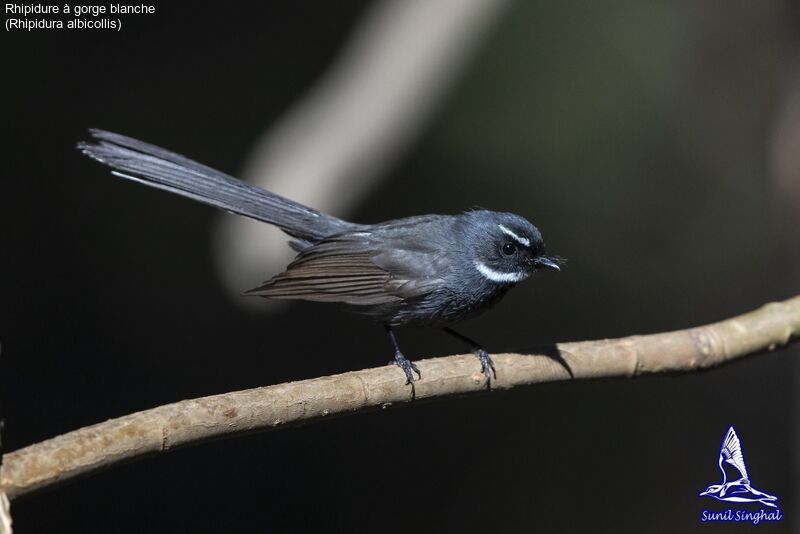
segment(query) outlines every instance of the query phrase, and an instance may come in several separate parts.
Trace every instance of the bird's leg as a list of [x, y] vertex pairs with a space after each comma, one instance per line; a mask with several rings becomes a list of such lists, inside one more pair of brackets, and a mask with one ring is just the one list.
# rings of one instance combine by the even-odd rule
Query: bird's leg
[[471, 350], [480, 361], [481, 365], [481, 370], [484, 374], [486, 378], [486, 384], [487, 388], [491, 388], [491, 383], [492, 375], [496, 380], [496, 371], [494, 363], [489, 355], [486, 351], [480, 344], [449, 327], [444, 327], [443, 331], [459, 339], [468, 344]]
[[412, 391], [412, 399], [415, 398], [415, 383], [412, 371], [416, 373], [421, 380], [421, 373], [416, 365], [405, 357], [401, 351], [396, 340], [394, 333], [391, 327], [387, 325], [385, 328], [395, 349], [395, 353], [394, 360], [389, 363], [394, 364], [400, 367], [403, 371], [406, 377], [406, 384], [411, 385]]

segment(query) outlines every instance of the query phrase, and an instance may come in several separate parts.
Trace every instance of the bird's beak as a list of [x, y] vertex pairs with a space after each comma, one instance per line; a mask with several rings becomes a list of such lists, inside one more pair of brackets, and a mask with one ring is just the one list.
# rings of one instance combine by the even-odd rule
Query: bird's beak
[[557, 271], [561, 270], [559, 265], [556, 260], [553, 259], [546, 256], [540, 256], [534, 259], [533, 263], [538, 267], [550, 269]]

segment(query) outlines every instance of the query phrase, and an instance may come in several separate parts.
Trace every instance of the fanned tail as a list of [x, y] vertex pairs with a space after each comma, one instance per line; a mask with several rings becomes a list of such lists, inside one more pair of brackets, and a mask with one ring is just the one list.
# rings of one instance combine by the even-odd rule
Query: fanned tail
[[219, 171], [167, 150], [126, 136], [93, 128], [90, 132], [96, 142], [80, 142], [77, 147], [86, 155], [112, 168], [114, 175], [196, 200], [230, 212], [274, 225], [293, 237], [306, 241], [315, 242], [334, 234], [359, 229], [358, 225], [341, 220], [270, 192], [250, 185]]

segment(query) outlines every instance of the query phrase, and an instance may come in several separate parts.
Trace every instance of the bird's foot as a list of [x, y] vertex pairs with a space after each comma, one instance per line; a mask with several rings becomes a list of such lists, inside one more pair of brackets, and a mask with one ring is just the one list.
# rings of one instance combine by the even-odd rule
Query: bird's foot
[[479, 360], [481, 364], [481, 370], [484, 374], [486, 378], [486, 385], [487, 389], [491, 389], [491, 382], [492, 378], [496, 379], [496, 369], [493, 361], [487, 352], [482, 348], [476, 348], [473, 352]]
[[481, 372], [486, 376], [486, 385], [487, 389], [491, 389], [491, 381], [493, 376], [496, 380], [496, 371], [494, 363], [490, 356], [482, 346], [473, 340], [456, 331], [449, 327], [445, 327], [442, 331], [468, 344], [472, 352], [479, 360], [481, 364]]
[[421, 379], [421, 373], [416, 365], [405, 357], [401, 352], [397, 351], [395, 354], [395, 359], [389, 363], [396, 365], [402, 369], [406, 377], [406, 384], [411, 386], [412, 390], [412, 399], [415, 399], [415, 381], [413, 373], [417, 374], [419, 379]]

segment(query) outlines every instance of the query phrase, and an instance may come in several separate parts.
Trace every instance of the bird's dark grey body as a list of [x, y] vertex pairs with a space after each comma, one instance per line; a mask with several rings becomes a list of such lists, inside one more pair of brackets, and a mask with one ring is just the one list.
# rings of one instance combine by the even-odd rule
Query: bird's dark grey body
[[448, 325], [475, 315], [491, 307], [512, 287], [540, 268], [558, 269], [558, 260], [545, 255], [544, 244], [538, 229], [521, 216], [510, 213], [476, 210], [456, 215], [429, 215], [410, 217], [369, 225], [347, 222], [250, 185], [172, 152], [114, 133], [92, 130], [97, 142], [78, 144], [85, 154], [112, 167], [118, 176], [171, 192], [277, 226], [293, 238], [289, 243], [299, 254], [285, 271], [246, 293], [270, 298], [295, 299], [341, 303], [387, 327], [396, 349], [396, 360], [412, 384], [411, 370], [417, 370], [399, 351], [391, 327], [408, 325], [441, 327], [469, 343], [480, 358], [488, 380], [491, 358], [476, 344], [449, 329]]
[[248, 293], [275, 298], [298, 298], [326, 302], [342, 302], [355, 312], [364, 314], [384, 325], [444, 326], [472, 316], [485, 310], [502, 297], [513, 284], [493, 282], [481, 274], [473, 265], [475, 252], [470, 249], [469, 229], [473, 219], [502, 216], [513, 220], [516, 216], [483, 211], [478, 211], [456, 216], [432, 215], [405, 218], [334, 235], [305, 247], [287, 270]]
[[[421, 216], [363, 227], [355, 231], [338, 233], [300, 249], [297, 259], [285, 271], [249, 293], [279, 298], [296, 297], [319, 301], [342, 302], [356, 309], [384, 305], [388, 309], [400, 309], [396, 306], [403, 301], [421, 297], [443, 287], [442, 270], [449, 270], [451, 261], [440, 232], [436, 232], [426, 243], [415, 242], [413, 236], [416, 229], [450, 228], [453, 222], [446, 216]], [[384, 314], [379, 313], [374, 316], [378, 320], [389, 318]], [[319, 272], [317, 277], [307, 276], [308, 271]], [[393, 319], [384, 322], [397, 324]]]

